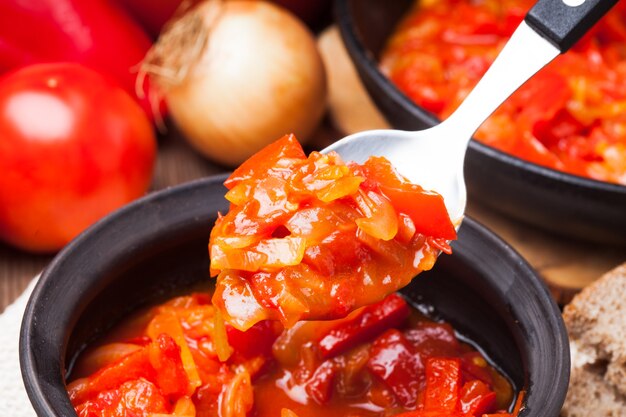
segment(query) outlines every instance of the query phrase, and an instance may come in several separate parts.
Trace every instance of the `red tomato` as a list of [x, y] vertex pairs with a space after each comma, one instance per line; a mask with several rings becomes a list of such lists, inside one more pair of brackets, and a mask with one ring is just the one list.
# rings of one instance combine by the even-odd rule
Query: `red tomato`
[[7, 75], [0, 80], [0, 163], [3, 173], [0, 177], [0, 239], [24, 249], [41, 252], [58, 250], [84, 229], [109, 212], [142, 195], [149, 185], [156, 151], [156, 143], [150, 122], [137, 104], [124, 90], [95, 72], [77, 64], [61, 63], [33, 65]]
[[148, 97], [150, 95], [148, 83], [144, 84], [145, 97], [140, 98], [135, 95], [135, 86], [137, 73], [135, 69], [151, 46], [151, 41], [139, 26], [108, 0], [30, 0], [26, 1], [12, 0], [0, 1], [0, 71], [11, 70], [38, 63], [67, 61], [80, 63], [116, 79], [123, 88], [140, 103], [149, 117], [154, 115]]

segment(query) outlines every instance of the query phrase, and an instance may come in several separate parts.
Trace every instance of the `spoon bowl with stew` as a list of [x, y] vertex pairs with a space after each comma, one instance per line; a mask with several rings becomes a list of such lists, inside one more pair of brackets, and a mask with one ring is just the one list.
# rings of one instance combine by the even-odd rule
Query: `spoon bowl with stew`
[[483, 122], [514, 92], [536, 73], [560, 54], [565, 52], [593, 26], [618, 0], [539, 0], [528, 13], [484, 76], [452, 115], [439, 125], [420, 131], [378, 130], [360, 132], [344, 138], [323, 150], [323, 152], [337, 152], [343, 159], [362, 163], [373, 155], [386, 157], [404, 177], [426, 189], [435, 191], [443, 196], [450, 217], [459, 227], [465, 211], [467, 197], [463, 171], [465, 153], [471, 137]]

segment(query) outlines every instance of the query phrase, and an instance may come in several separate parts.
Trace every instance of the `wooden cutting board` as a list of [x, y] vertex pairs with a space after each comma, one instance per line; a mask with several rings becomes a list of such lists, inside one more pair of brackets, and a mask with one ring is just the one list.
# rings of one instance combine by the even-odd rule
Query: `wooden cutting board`
[[[626, 261], [626, 248], [578, 242], [570, 239], [557, 236], [506, 217], [471, 200], [471, 195], [467, 213], [491, 229], [512, 246], [536, 269], [548, 285], [558, 303], [565, 304], [582, 288], [592, 282], [605, 272]], [[318, 44], [326, 65], [329, 85], [329, 116], [336, 129], [347, 134], [367, 129], [387, 128], [388, 126], [369, 98], [343, 45], [337, 27], [330, 27], [319, 36]]]

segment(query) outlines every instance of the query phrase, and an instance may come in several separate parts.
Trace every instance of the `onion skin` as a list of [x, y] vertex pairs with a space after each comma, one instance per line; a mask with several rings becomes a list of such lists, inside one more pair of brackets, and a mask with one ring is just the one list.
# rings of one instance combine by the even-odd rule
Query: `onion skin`
[[232, 1], [221, 3], [221, 13], [217, 19], [210, 19], [208, 9], [217, 5], [212, 1], [207, 1], [194, 8], [190, 13], [200, 13], [209, 32], [205, 51], [191, 67], [182, 81], [175, 83], [163, 83], [163, 92], [173, 120], [192, 146], [209, 158], [228, 166], [238, 165], [266, 145], [287, 133], [295, 133], [301, 141], [306, 141], [317, 127], [325, 110], [326, 96], [326, 78], [322, 61], [313, 36], [303, 23], [282, 8], [266, 2]]

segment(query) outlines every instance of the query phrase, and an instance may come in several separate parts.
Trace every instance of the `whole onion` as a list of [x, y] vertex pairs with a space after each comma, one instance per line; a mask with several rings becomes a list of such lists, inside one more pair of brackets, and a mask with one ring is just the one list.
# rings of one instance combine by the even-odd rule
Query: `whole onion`
[[306, 141], [319, 123], [325, 109], [326, 79], [323, 64], [313, 36], [303, 23], [281, 7], [263, 1], [225, 1], [209, 0], [199, 4], [168, 26], [142, 64], [142, 71], [150, 73], [167, 103], [171, 116], [180, 130], [193, 146], [208, 157], [226, 165], [237, 165], [269, 143], [288, 133], [294, 133], [302, 141]]

